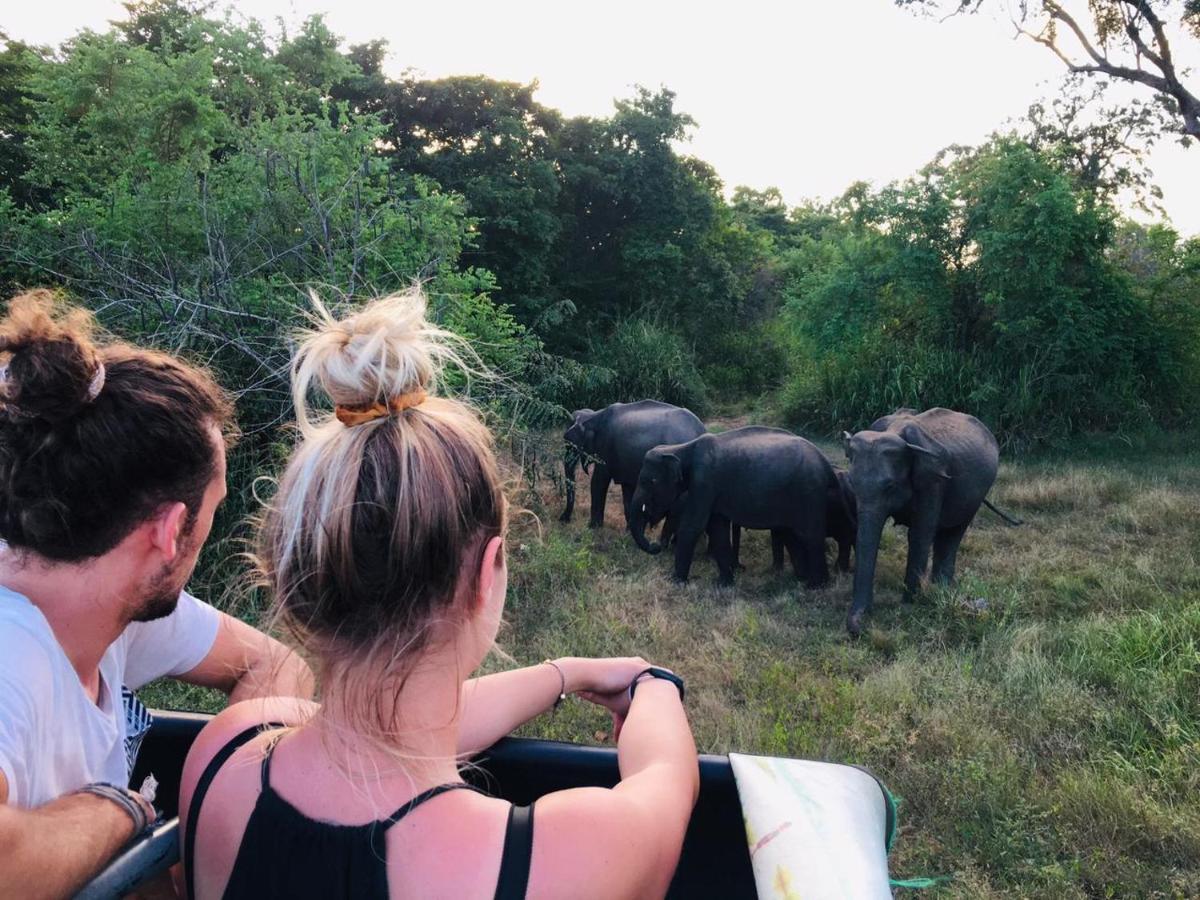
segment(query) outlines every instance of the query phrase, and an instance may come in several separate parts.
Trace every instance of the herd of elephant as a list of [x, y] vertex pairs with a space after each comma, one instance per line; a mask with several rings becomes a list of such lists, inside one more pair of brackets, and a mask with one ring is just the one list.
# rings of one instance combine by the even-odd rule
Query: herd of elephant
[[[733, 583], [742, 528], [771, 530], [774, 567], [781, 568], [786, 547], [796, 575], [810, 588], [823, 587], [830, 577], [825, 551], [827, 537], [838, 544], [837, 568], [849, 572], [851, 549], [855, 554], [853, 598], [847, 621], [848, 632], [858, 636], [871, 607], [876, 560], [884, 525], [889, 518], [908, 528], [908, 555], [903, 598], [913, 601], [932, 559], [932, 582], [946, 584], [953, 580], [958, 548], [980, 505], [986, 505], [1011, 524], [1021, 524], [986, 501], [998, 469], [999, 447], [991, 431], [973, 416], [939, 407], [922, 412], [902, 408], [855, 434], [842, 433], [849, 470], [836, 468], [816, 445], [783, 429], [754, 425], [711, 434], [691, 411], [652, 399], [577, 411], [564, 435], [567, 502], [561, 520], [570, 521], [574, 508], [576, 466], [591, 472], [591, 527], [601, 526], [610, 483], [621, 485], [627, 526], [638, 547], [653, 554], [674, 543], [674, 579], [687, 580], [700, 533], [705, 532], [723, 584]], [[649, 541], [645, 531], [664, 521], [659, 541]]]

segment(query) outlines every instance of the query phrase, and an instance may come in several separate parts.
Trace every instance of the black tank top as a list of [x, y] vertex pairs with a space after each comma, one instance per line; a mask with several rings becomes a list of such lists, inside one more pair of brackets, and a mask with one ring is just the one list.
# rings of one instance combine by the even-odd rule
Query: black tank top
[[[343, 825], [312, 820], [282, 798], [270, 785], [270, 760], [276, 744], [273, 740], [264, 757], [261, 770], [261, 791], [247, 824], [223, 897], [227, 900], [282, 898], [334, 900], [356, 898], [388, 900], [385, 835], [388, 829], [419, 805], [447, 791], [458, 789], [479, 790], [462, 782], [434, 786], [411, 799], [386, 819], [361, 825]], [[532, 805], [510, 809], [495, 900], [520, 900], [525, 897], [531, 857], [533, 821]], [[188, 900], [194, 900], [194, 856], [196, 827], [202, 802], [215, 775], [239, 747], [273, 725], [267, 724], [242, 731], [216, 754], [198, 781], [189, 810], [183, 857]]]

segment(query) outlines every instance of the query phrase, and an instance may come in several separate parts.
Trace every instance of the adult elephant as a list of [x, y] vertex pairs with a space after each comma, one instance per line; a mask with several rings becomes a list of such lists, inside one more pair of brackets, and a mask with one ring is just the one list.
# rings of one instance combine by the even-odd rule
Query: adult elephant
[[629, 521], [629, 504], [646, 452], [659, 445], [686, 442], [705, 432], [704, 424], [689, 410], [654, 400], [643, 400], [631, 403], [615, 403], [601, 410], [581, 409], [573, 413], [573, 422], [563, 435], [567, 446], [564, 459], [567, 493], [566, 507], [559, 520], [565, 522], [571, 521], [575, 500], [575, 467], [581, 463], [586, 474], [591, 463], [591, 506], [589, 527], [602, 526], [609, 485], [615, 481], [622, 489], [627, 525]]
[[820, 587], [829, 580], [824, 550], [827, 494], [838, 486], [832, 465], [816, 446], [806, 440], [781, 429], [753, 425], [718, 434], [704, 434], [688, 442], [656, 447], [646, 454], [630, 506], [630, 532], [640, 548], [653, 554], [661, 551], [661, 545], [649, 542], [645, 535], [646, 523], [662, 517], [682, 500], [676, 535], [674, 578], [679, 581], [687, 580], [699, 534], [706, 530], [719, 568], [721, 584], [733, 582], [734, 563], [730, 537], [731, 522], [753, 529], [789, 528], [795, 540], [798, 575], [801, 564], [808, 587]]
[[875, 421], [868, 430], [843, 435], [857, 507], [857, 541], [853, 599], [847, 622], [849, 633], [858, 635], [872, 603], [874, 575], [882, 530], [888, 518], [908, 527], [908, 552], [903, 601], [912, 602], [933, 554], [932, 580], [939, 584], [953, 581], [957, 552], [963, 537], [996, 478], [999, 454], [997, 441], [988, 428], [973, 416], [943, 408], [934, 408], [919, 414], [907, 408]]

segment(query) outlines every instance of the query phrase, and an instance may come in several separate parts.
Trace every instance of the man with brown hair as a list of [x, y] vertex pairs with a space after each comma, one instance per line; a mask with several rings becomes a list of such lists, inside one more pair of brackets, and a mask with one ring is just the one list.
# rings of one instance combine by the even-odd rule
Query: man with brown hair
[[160, 352], [93, 340], [91, 318], [84, 310], [65, 308], [46, 290], [13, 298], [0, 327], [0, 538], [5, 545], [0, 553], [0, 897], [64, 896], [77, 889], [155, 816], [151, 804], [128, 785], [137, 751], [151, 718], [132, 691], [162, 675], [223, 690], [234, 700], [271, 695], [311, 696], [314, 681], [308, 667], [276, 641], [183, 592], [225, 493], [225, 448], [233, 427], [233, 406], [208, 374]]

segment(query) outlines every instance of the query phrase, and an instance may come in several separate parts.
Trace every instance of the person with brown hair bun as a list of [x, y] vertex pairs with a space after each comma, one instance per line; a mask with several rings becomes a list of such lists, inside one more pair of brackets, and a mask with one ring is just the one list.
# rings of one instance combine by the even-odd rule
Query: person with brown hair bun
[[0, 895], [27, 898], [69, 896], [156, 816], [150, 798], [128, 788], [136, 755], [152, 718], [132, 691], [161, 675], [224, 690], [234, 700], [282, 692], [311, 697], [313, 681], [308, 667], [281, 644], [183, 592], [225, 492], [225, 450], [233, 425], [231, 404], [209, 374], [162, 353], [95, 339], [91, 316], [41, 289], [12, 298], [0, 325]]
[[[470, 680], [493, 644], [502, 617], [506, 588], [506, 505], [490, 434], [470, 406], [437, 393], [443, 365], [470, 355], [463, 343], [426, 321], [424, 299], [417, 290], [371, 303], [339, 321], [318, 305], [319, 326], [303, 339], [294, 362], [292, 383], [300, 436], [260, 527], [257, 556], [278, 616], [314, 660], [321, 687], [320, 705], [268, 699], [230, 706], [201, 732], [185, 764], [180, 804], [188, 895], [194, 898], [587, 897], [662, 897], [677, 865], [699, 782], [697, 754], [683, 707], [681, 679], [638, 658], [566, 658]], [[458, 764], [572, 693], [611, 710], [622, 779], [613, 789], [575, 789], [548, 794], [529, 807], [519, 808], [466, 787]], [[326, 398], [333, 411], [312, 413], [311, 403]]]

